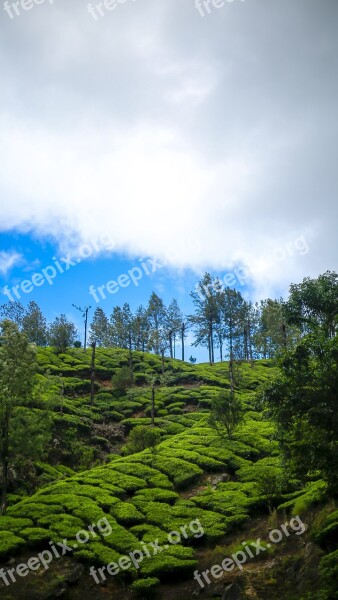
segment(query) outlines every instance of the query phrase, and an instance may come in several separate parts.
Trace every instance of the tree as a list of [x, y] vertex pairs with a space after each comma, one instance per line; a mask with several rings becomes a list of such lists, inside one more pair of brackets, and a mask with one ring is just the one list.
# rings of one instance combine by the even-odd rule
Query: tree
[[244, 325], [246, 321], [245, 316], [246, 307], [245, 302], [240, 292], [234, 289], [226, 288], [223, 294], [222, 309], [222, 313], [224, 324], [224, 336], [228, 343], [228, 351], [230, 362], [231, 363], [238, 358], [244, 358], [243, 345], [243, 335]]
[[338, 418], [337, 413], [338, 391], [338, 337], [327, 339], [322, 331], [309, 334], [302, 339], [296, 347], [287, 351], [279, 360], [279, 373], [275, 380], [264, 387], [263, 395], [277, 424], [278, 439], [290, 470], [304, 482], [315, 473], [319, 473], [328, 483], [330, 492], [334, 495], [338, 494]]
[[75, 341], [77, 332], [75, 325], [67, 319], [65, 315], [61, 313], [61, 316], [56, 318], [49, 328], [48, 336], [50, 345], [55, 347], [58, 353], [66, 352], [67, 348], [73, 345]]
[[205, 273], [204, 277], [198, 284], [196, 290], [190, 293], [195, 307], [195, 314], [189, 316], [189, 321], [194, 326], [196, 340], [195, 338], [194, 346], [202, 345], [208, 348], [210, 365], [214, 363], [214, 341], [215, 327], [219, 320], [219, 297], [220, 291], [219, 280], [212, 277], [209, 273]]
[[168, 338], [170, 354], [170, 358], [175, 358], [176, 350], [176, 340], [177, 336], [179, 336], [182, 325], [183, 319], [184, 319], [183, 314], [180, 309], [177, 300], [173, 299], [169, 305], [166, 312], [166, 326]]
[[23, 319], [25, 314], [25, 308], [20, 302], [16, 301], [14, 302], [9, 302], [0, 306], [0, 316], [13, 322], [17, 325], [18, 329], [21, 330], [22, 328]]
[[38, 305], [35, 301], [30, 301], [27, 308], [22, 321], [22, 331], [27, 335], [28, 341], [34, 343], [38, 346], [45, 346], [47, 342], [47, 323], [45, 318], [41, 310]]
[[274, 512], [276, 501], [280, 503], [281, 495], [285, 484], [284, 475], [281, 469], [274, 466], [265, 465], [259, 470], [256, 483], [258, 484], [259, 493], [266, 501], [270, 515]]
[[90, 326], [90, 342], [91, 344], [95, 342], [97, 346], [101, 347], [105, 347], [109, 346], [109, 340], [110, 336], [109, 331], [109, 321], [102, 308], [97, 307], [94, 312], [93, 319]]
[[125, 316], [121, 307], [117, 306], [113, 308], [113, 312], [110, 317], [110, 327], [111, 341], [113, 346], [115, 347], [127, 349], [128, 347], [128, 338], [125, 319]]
[[334, 272], [327, 271], [316, 279], [304, 278], [302, 283], [298, 284], [292, 284], [290, 287], [290, 295], [288, 300], [284, 305], [284, 312], [287, 322], [292, 325], [302, 328], [303, 333], [314, 331], [321, 329], [326, 337], [332, 338], [337, 334], [338, 324], [338, 275]]
[[231, 439], [235, 431], [243, 420], [244, 416], [243, 407], [241, 401], [228, 391], [223, 389], [220, 393], [212, 402], [211, 412], [209, 420], [210, 424], [217, 432], [222, 437], [226, 436]]
[[112, 383], [114, 388], [120, 393], [125, 394], [126, 391], [132, 384], [130, 368], [125, 366], [118, 370], [112, 378]]
[[26, 335], [21, 333], [18, 328], [13, 322], [6, 320], [0, 323], [0, 429], [1, 433], [0, 448], [0, 455], [2, 470], [2, 481], [1, 514], [5, 513], [7, 505], [8, 473], [11, 456], [12, 421], [15, 409], [19, 405], [25, 402], [30, 396], [32, 392], [34, 384], [34, 376], [36, 371], [35, 352], [29, 343]]
[[142, 425], [136, 425], [131, 431], [126, 445], [123, 450], [123, 454], [132, 454], [143, 451], [149, 448], [153, 453], [160, 440], [161, 437], [159, 428], [150, 428], [146, 426]]
[[134, 331], [133, 334], [135, 346], [135, 349], [140, 351], [145, 352], [148, 346], [149, 342], [149, 332], [150, 328], [147, 311], [142, 305], [137, 308], [134, 318], [133, 323], [133, 327]]
[[275, 357], [277, 353], [294, 345], [300, 337], [300, 333], [297, 328], [288, 323], [286, 319], [282, 300], [276, 300], [268, 299], [260, 302], [260, 304], [256, 304], [256, 309], [259, 314], [259, 322], [254, 335], [254, 341], [259, 355], [265, 358], [270, 358]]
[[163, 345], [163, 340], [160, 338], [163, 337], [163, 331], [165, 328], [165, 323], [166, 313], [165, 308], [163, 302], [155, 292], [153, 292], [150, 297], [147, 309], [147, 313], [150, 326], [149, 348], [157, 354], [160, 354], [160, 345], [164, 346]]

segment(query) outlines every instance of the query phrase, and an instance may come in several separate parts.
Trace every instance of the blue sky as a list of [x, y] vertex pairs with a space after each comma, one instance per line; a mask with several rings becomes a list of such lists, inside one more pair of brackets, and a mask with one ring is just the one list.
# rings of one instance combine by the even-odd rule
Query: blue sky
[[[80, 313], [73, 307], [73, 303], [81, 308], [92, 306], [88, 316], [90, 321], [96, 306], [100, 306], [109, 317], [114, 306], [129, 303], [133, 311], [141, 304], [146, 305], [152, 291], [156, 292], [167, 306], [174, 297], [178, 300], [181, 310], [186, 314], [193, 313], [193, 305], [189, 294], [195, 287], [203, 273], [190, 269], [174, 269], [151, 257], [127, 257], [107, 249], [104, 255], [96, 252], [92, 245], [79, 246], [77, 252], [60, 254], [53, 240], [35, 238], [31, 235], [12, 232], [0, 235], [1, 248], [6, 248], [0, 259], [1, 283], [1, 304], [16, 299], [26, 305], [32, 300], [38, 303], [49, 322], [63, 313], [77, 325], [80, 340], [83, 340], [83, 324]], [[248, 298], [250, 294], [250, 283], [244, 270], [236, 267], [234, 271], [215, 272], [218, 277], [229, 276], [228, 282], [241, 291]], [[188, 333], [186, 349], [186, 359], [191, 354], [199, 360], [207, 360], [205, 350], [191, 347], [192, 333]], [[109, 281], [121, 282], [122, 286], [114, 286], [111, 294], [106, 289]], [[80, 253], [88, 255], [91, 251], [92, 255], [78, 262]], [[180, 354], [180, 343], [176, 344]]]

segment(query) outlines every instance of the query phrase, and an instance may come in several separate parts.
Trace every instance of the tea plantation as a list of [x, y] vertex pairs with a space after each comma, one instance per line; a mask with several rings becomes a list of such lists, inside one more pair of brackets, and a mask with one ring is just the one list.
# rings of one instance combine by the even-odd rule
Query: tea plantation
[[[59, 356], [49, 348], [38, 348], [39, 388], [35, 397], [25, 410], [43, 414], [47, 411], [52, 423], [52, 435], [47, 459], [34, 465], [36, 476], [35, 489], [19, 485], [13, 477], [8, 509], [0, 521], [0, 559], [5, 571], [12, 565], [21, 562], [21, 556], [34, 556], [63, 540], [71, 550], [67, 557], [84, 566], [88, 577], [90, 567], [100, 568], [110, 563], [118, 563], [122, 556], [139, 551], [157, 540], [162, 550], [144, 559], [137, 568], [133, 564], [110, 579], [117, 586], [112, 597], [120, 598], [144, 596], [159, 593], [158, 597], [173, 598], [166, 590], [179, 582], [190, 581], [201, 563], [212, 565], [211, 558], [214, 548], [248, 532], [258, 519], [267, 524], [269, 520], [316, 511], [312, 541], [325, 555], [320, 568], [331, 573], [335, 568], [338, 512], [325, 504], [325, 483], [315, 478], [303, 489], [299, 481], [289, 480], [283, 468], [273, 426], [256, 393], [257, 387], [273, 376], [274, 368], [271, 362], [263, 360], [238, 365], [238, 395], [245, 407], [245, 420], [231, 439], [219, 436], [209, 423], [209, 413], [212, 400], [222, 389], [230, 387], [226, 362], [213, 365], [191, 365], [175, 360], [165, 359], [166, 380], [160, 380], [162, 366], [160, 357], [139, 352], [133, 354], [134, 386], [126, 390], [116, 376], [124, 374], [129, 362], [128, 351], [97, 349], [94, 402], [90, 404], [90, 353], [77, 348]], [[151, 395], [148, 380], [153, 374], [159, 377], [155, 390], [155, 425], [162, 437], [155, 448], [125, 455], [124, 445], [131, 430], [141, 424], [151, 427]], [[43, 574], [31, 571], [26, 578], [24, 592], [19, 583], [0, 584], [1, 599], [57, 597], [60, 581], [54, 591], [44, 588]], [[99, 522], [106, 524], [110, 532], [96, 530], [85, 543], [79, 543], [77, 533]], [[279, 595], [277, 580], [261, 586], [260, 598], [293, 598]], [[70, 598], [87, 597], [79, 582], [77, 587], [64, 589], [65, 596]], [[181, 532], [185, 525], [187, 535], [168, 545], [168, 535], [172, 532]], [[188, 529], [191, 522], [202, 526], [204, 535], [196, 536]], [[55, 387], [55, 394], [46, 393], [46, 382]]]

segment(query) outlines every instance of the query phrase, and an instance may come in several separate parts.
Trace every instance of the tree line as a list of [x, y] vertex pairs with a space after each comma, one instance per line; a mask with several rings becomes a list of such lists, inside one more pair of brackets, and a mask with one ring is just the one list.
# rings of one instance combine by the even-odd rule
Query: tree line
[[[114, 307], [110, 316], [106, 315], [102, 308], [96, 307], [90, 326], [89, 337], [90, 343], [103, 348], [117, 347], [132, 350], [153, 352], [163, 357], [177, 358], [177, 350], [180, 346], [180, 358], [185, 361], [185, 343], [189, 329], [195, 338], [191, 346], [207, 348], [210, 365], [218, 359], [241, 360], [253, 361], [255, 359], [275, 357], [279, 351], [293, 348], [311, 328], [311, 319], [306, 317], [300, 322], [296, 315], [301, 311], [299, 286], [304, 284], [293, 284], [290, 288], [290, 297], [287, 302], [282, 299], [268, 299], [253, 303], [244, 299], [240, 291], [224, 286], [218, 278], [206, 273], [190, 294], [194, 309], [193, 314], [185, 315], [174, 298], [167, 307], [161, 298], [153, 291], [146, 306], [141, 305], [133, 312], [128, 303]], [[64, 352], [69, 346], [82, 346], [78, 339], [75, 325], [63, 313], [48, 325], [41, 310], [36, 302], [30, 301], [26, 308], [19, 302], [9, 302], [0, 307], [0, 316], [16, 323], [18, 329], [26, 334], [28, 341], [39, 346], [53, 345], [60, 352]], [[328, 285], [338, 275], [328, 272], [322, 276]], [[308, 279], [308, 288], [313, 280]]]

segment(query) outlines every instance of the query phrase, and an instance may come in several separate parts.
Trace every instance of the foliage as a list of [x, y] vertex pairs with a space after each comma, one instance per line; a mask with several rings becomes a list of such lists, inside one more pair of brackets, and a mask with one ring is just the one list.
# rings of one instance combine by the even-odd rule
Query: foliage
[[265, 386], [264, 396], [278, 425], [278, 436], [285, 454], [294, 473], [304, 480], [312, 473], [320, 473], [326, 479], [333, 494], [338, 493], [338, 421], [336, 408], [338, 395], [338, 338], [326, 339], [319, 335], [309, 334], [301, 340], [296, 348], [286, 353], [279, 362], [280, 374], [275, 381]]
[[74, 324], [68, 320], [64, 314], [62, 314], [54, 320], [49, 327], [48, 336], [50, 345], [56, 348], [57, 352], [62, 353], [66, 351], [70, 346], [74, 345], [76, 338], [77, 331]]
[[219, 394], [212, 402], [209, 424], [216, 430], [219, 435], [223, 436], [226, 434], [231, 439], [234, 433], [243, 420], [243, 406], [241, 401], [238, 397], [226, 390], [222, 390]]

